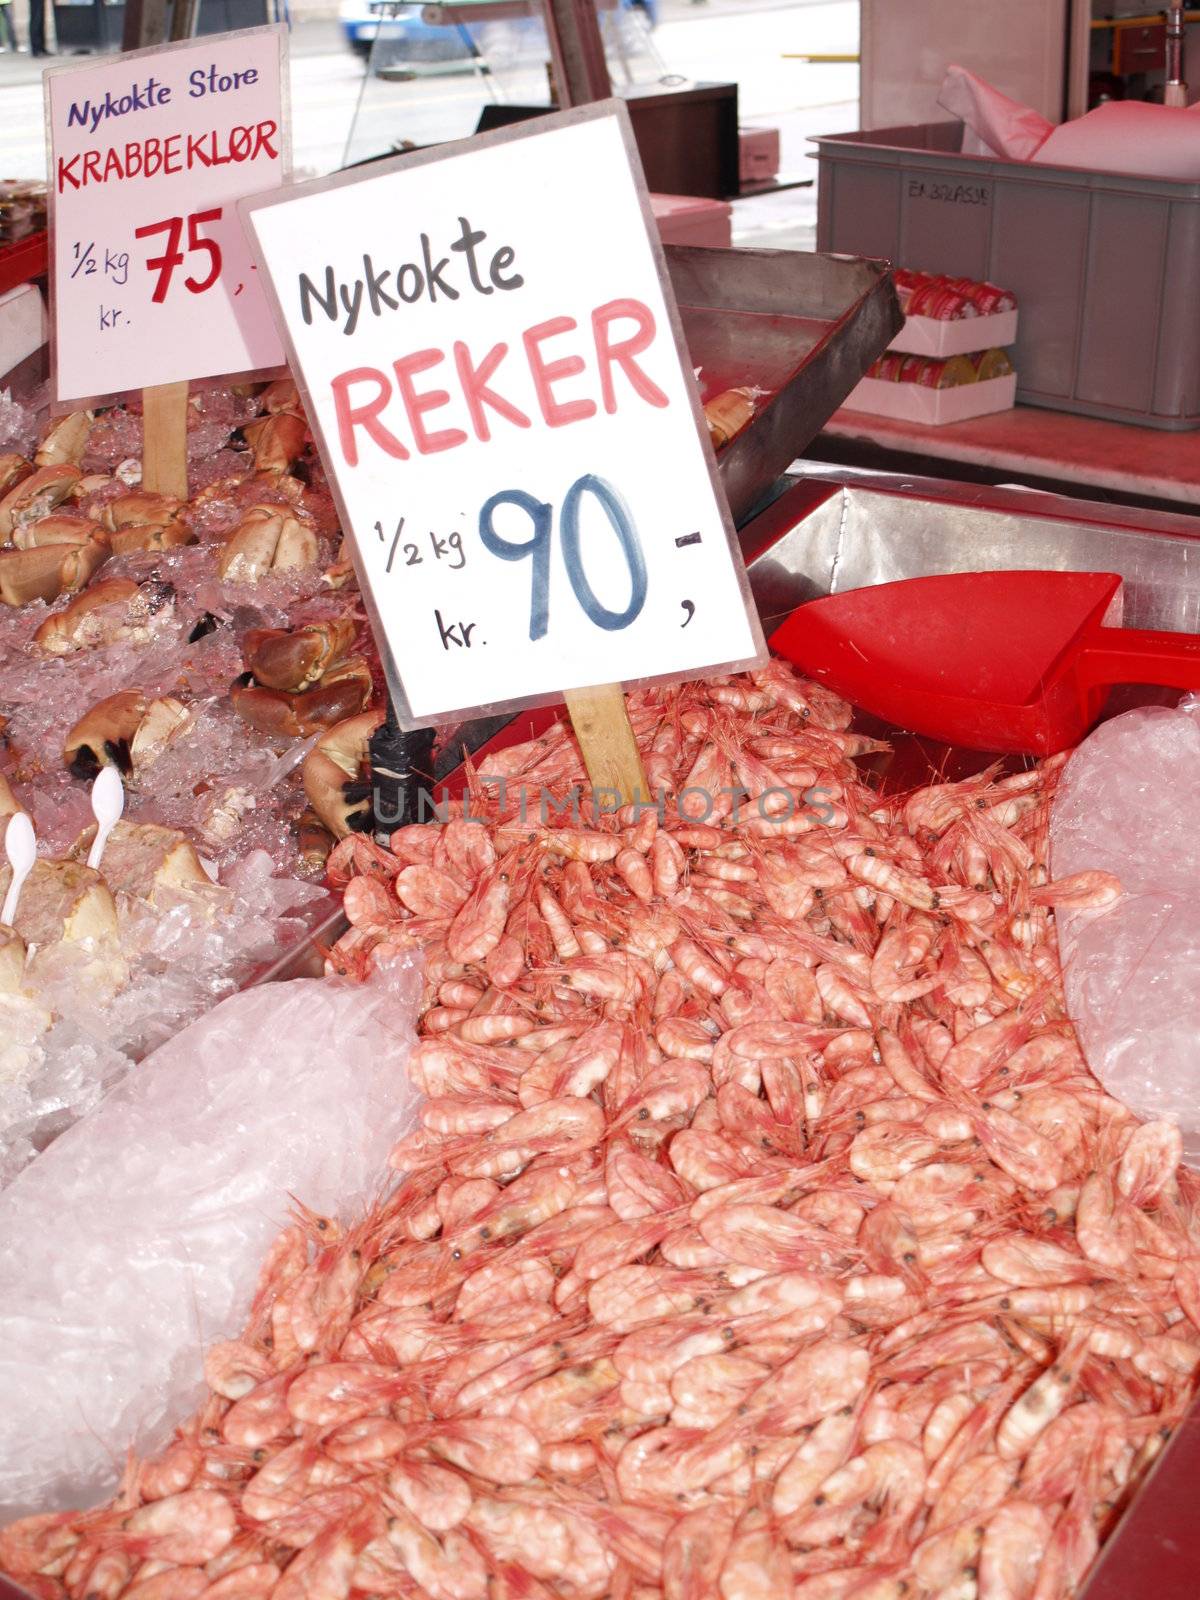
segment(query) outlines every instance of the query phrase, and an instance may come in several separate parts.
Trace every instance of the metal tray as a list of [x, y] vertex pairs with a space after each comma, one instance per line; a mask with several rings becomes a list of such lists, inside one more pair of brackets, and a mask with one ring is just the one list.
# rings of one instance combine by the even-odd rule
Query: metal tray
[[768, 390], [771, 394], [747, 429], [717, 455], [718, 469], [736, 526], [741, 526], [767, 499], [780, 477], [813, 439], [904, 324], [887, 263], [859, 258], [788, 251], [666, 246], [665, 253], [692, 364], [700, 368], [703, 388], [709, 394], [744, 385]]
[[1123, 622], [1127, 626], [1200, 633], [1200, 518], [1104, 505], [1037, 492], [823, 467], [798, 480], [741, 532], [741, 544], [764, 629], [768, 633], [799, 604], [822, 595], [895, 580], [939, 573], [1025, 568], [1119, 573], [1124, 579]]

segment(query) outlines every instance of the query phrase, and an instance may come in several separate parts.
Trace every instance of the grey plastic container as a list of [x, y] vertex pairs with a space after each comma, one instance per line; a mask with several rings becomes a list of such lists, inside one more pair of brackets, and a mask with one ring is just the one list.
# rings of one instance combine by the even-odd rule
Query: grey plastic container
[[910, 268], [985, 279], [1012, 290], [1021, 302], [1016, 357], [1019, 401], [1172, 431], [1200, 428], [1200, 183], [1146, 178], [962, 155], [962, 123], [937, 123], [819, 137], [818, 250], [884, 258]]

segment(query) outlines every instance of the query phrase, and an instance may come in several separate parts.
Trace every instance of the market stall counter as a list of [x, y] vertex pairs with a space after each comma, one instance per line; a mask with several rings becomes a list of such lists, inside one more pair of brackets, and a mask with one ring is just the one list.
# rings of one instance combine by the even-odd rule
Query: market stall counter
[[861, 411], [838, 410], [824, 426], [814, 455], [833, 463], [898, 471], [902, 465], [921, 471], [925, 462], [952, 475], [956, 469], [1019, 480], [1033, 478], [1071, 493], [1101, 492], [1113, 500], [1166, 502], [1188, 507], [1200, 506], [1200, 449], [1193, 437], [1155, 431], [1117, 422], [1017, 404], [1014, 409], [935, 427]]

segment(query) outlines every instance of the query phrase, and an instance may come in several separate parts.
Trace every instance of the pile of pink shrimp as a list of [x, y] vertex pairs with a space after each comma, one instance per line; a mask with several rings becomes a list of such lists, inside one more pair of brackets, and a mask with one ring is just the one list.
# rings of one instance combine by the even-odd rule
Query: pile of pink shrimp
[[755, 675], [635, 694], [630, 704], [650, 783], [668, 803], [580, 820], [529, 798], [582, 780], [577, 748], [561, 727], [490, 762], [469, 793], [470, 815], [398, 831], [389, 850], [352, 838], [334, 854], [352, 926], [330, 963], [355, 973], [416, 942], [425, 949], [428, 997], [409, 1071], [425, 1095], [419, 1127], [394, 1148], [397, 1186], [350, 1228], [299, 1209], [266, 1262], [243, 1335], [207, 1352], [208, 1401], [156, 1458], [130, 1461], [116, 1500], [99, 1510], [31, 1518], [0, 1533], [0, 1565], [41, 1600], [545, 1600], [1061, 1600], [1075, 1593], [1102, 1540], [1189, 1402], [1200, 1349], [1200, 1227], [1175, 1128], [1140, 1124], [1090, 1078], [1063, 1009], [1052, 909], [1106, 903], [1120, 888], [1102, 873], [1049, 882], [1046, 821], [1059, 763], [881, 798], [853, 764], [877, 746], [849, 730], [850, 709], [776, 663]]

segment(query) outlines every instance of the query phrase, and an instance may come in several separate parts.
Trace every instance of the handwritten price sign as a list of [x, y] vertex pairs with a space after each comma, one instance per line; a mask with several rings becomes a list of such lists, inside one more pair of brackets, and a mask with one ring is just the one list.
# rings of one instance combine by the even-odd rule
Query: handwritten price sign
[[623, 107], [611, 101], [445, 150], [426, 152], [242, 204], [354, 545], [365, 595], [390, 658], [391, 688], [401, 722], [410, 727], [451, 720], [471, 712], [561, 698], [561, 690], [681, 676], [758, 659], [763, 643], [710, 452]]
[[61, 401], [97, 398], [184, 379], [268, 369], [282, 363], [282, 350], [235, 208], [237, 199], [280, 187], [288, 167], [283, 97], [286, 30], [270, 26], [53, 70], [45, 75], [51, 148], [56, 398]]

